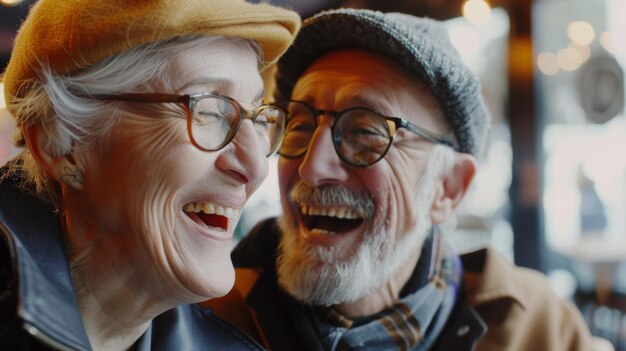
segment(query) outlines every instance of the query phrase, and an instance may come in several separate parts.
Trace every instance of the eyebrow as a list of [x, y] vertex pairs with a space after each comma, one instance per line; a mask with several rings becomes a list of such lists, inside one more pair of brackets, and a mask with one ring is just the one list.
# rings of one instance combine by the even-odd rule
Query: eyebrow
[[345, 100], [346, 104], [350, 106], [356, 107], [356, 106], [369, 108], [381, 114], [390, 116], [392, 115], [389, 106], [385, 104], [381, 103], [379, 99], [369, 97], [361, 95], [355, 95]]
[[178, 88], [176, 91], [179, 92], [183, 91], [192, 87], [200, 86], [209, 87], [213, 87], [212, 90], [226, 91], [230, 89], [233, 84], [231, 80], [222, 78], [200, 78], [191, 81]]
[[[389, 107], [385, 105], [380, 103], [377, 99], [355, 94], [356, 95], [351, 96], [343, 101], [342, 105], [348, 106], [341, 109], [345, 109], [355, 107], [365, 107], [370, 108], [379, 113], [385, 114], [389, 114]], [[303, 101], [312, 106], [318, 108], [314, 102], [316, 100], [311, 96], [307, 95], [303, 97], [294, 100]]]
[[[200, 78], [191, 81], [185, 84], [176, 90], [178, 92], [183, 91], [192, 87], [200, 86], [209, 87], [214, 87], [210, 90], [219, 92], [223, 94], [225, 92], [231, 90], [234, 84], [231, 79], [217, 78]], [[265, 94], [265, 89], [262, 87], [254, 98], [252, 102], [263, 101]]]

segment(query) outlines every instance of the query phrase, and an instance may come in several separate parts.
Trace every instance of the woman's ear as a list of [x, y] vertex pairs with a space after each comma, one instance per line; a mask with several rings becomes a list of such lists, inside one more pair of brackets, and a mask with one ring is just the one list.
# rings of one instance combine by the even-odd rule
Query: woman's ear
[[450, 173], [442, 179], [438, 184], [430, 213], [431, 220], [433, 224], [438, 224], [447, 220], [454, 212], [463, 199], [469, 188], [476, 173], [477, 167], [477, 161], [472, 155], [463, 153], [455, 153], [454, 165]]
[[37, 162], [42, 167], [49, 177], [59, 182], [64, 183], [77, 190], [81, 190], [83, 184], [82, 171], [75, 161], [71, 154], [57, 156], [52, 154], [46, 147], [47, 136], [44, 132], [40, 124], [33, 124], [22, 128], [22, 132], [25, 138], [27, 146], [29, 150]]

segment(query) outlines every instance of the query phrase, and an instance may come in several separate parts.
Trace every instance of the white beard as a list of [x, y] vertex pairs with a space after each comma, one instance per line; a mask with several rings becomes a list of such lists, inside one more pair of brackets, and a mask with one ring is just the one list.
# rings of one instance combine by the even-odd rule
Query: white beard
[[[339, 252], [333, 247], [307, 245], [299, 240], [299, 229], [292, 216], [286, 214], [281, 217], [279, 222], [282, 233], [277, 263], [278, 281], [281, 287], [296, 299], [307, 304], [329, 306], [341, 303], [353, 302], [385, 284], [391, 277], [410, 257], [421, 249], [424, 240], [431, 228], [429, 213], [435, 184], [450, 163], [441, 160], [440, 152], [433, 152], [424, 174], [420, 181], [415, 195], [416, 205], [415, 213], [416, 225], [413, 229], [390, 247], [384, 245], [390, 236], [385, 223], [385, 219], [381, 216], [377, 219], [365, 224], [371, 228], [364, 233], [364, 241], [352, 252]], [[379, 207], [377, 212], [386, 214], [387, 206]]]

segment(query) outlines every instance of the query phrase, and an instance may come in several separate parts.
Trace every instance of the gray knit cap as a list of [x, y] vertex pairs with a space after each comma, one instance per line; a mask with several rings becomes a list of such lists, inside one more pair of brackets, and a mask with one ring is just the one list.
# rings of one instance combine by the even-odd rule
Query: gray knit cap
[[313, 61], [328, 52], [344, 48], [361, 48], [381, 54], [398, 62], [422, 79], [439, 101], [449, 124], [453, 130], [458, 144], [458, 151], [478, 155], [481, 151], [485, 140], [489, 122], [489, 115], [482, 98], [479, 83], [476, 77], [462, 62], [458, 53], [451, 44], [445, 28], [441, 22], [399, 13], [383, 13], [369, 10], [339, 9], [322, 12], [304, 21], [303, 26], [293, 45], [278, 62], [275, 96], [277, 100], [289, 99], [296, 82]]

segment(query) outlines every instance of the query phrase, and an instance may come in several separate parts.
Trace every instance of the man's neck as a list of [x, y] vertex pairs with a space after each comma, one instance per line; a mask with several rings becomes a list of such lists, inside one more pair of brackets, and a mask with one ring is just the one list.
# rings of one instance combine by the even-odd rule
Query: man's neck
[[390, 277], [386, 284], [353, 302], [339, 304], [334, 307], [339, 313], [348, 318], [356, 318], [370, 316], [380, 312], [387, 308], [391, 307], [399, 301], [401, 290], [410, 278], [416, 266], [420, 256], [421, 246], [411, 255], [407, 259], [400, 267], [398, 271]]

